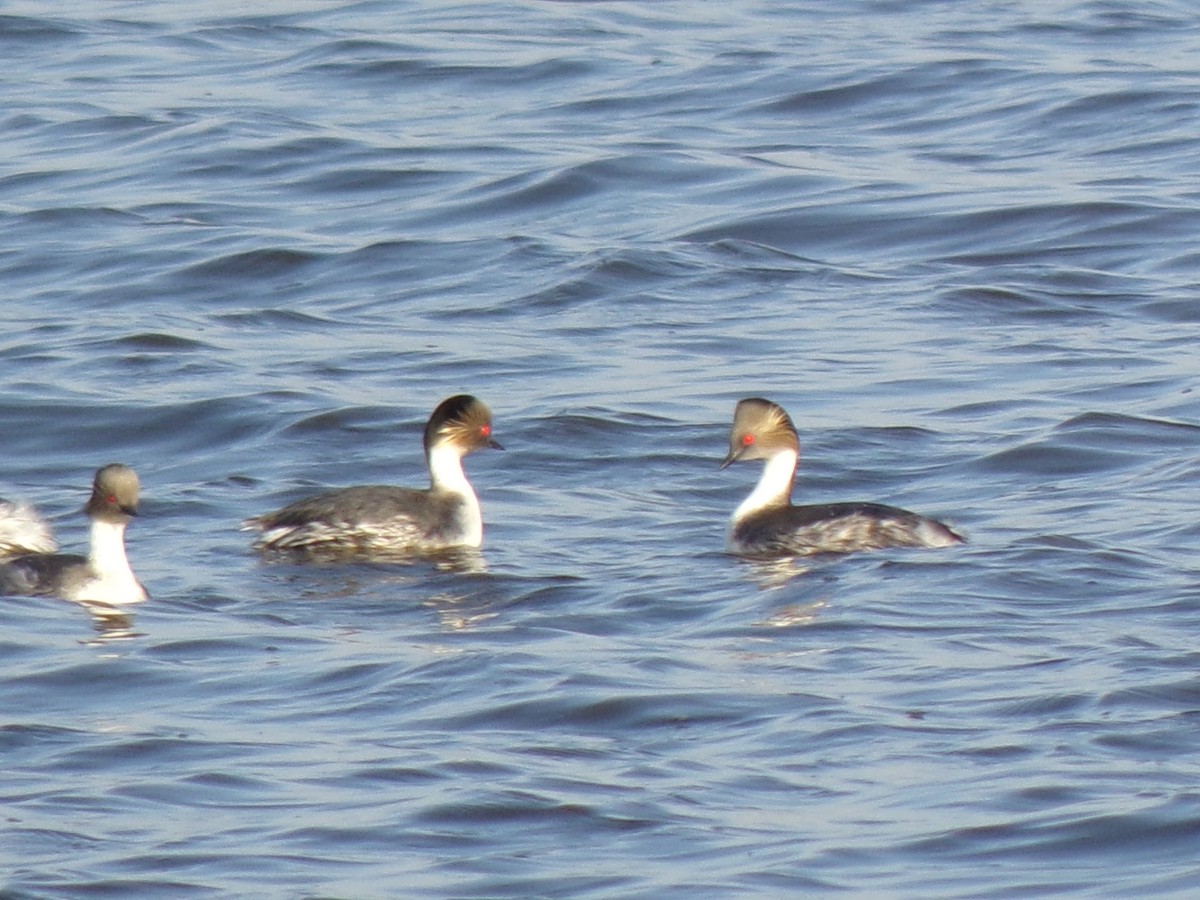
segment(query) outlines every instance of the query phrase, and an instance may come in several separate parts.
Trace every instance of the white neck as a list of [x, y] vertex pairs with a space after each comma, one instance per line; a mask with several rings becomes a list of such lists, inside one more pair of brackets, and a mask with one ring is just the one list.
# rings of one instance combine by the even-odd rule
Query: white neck
[[133, 573], [126, 555], [124, 542], [125, 522], [106, 522], [93, 519], [91, 524], [88, 563], [94, 579], [84, 586], [81, 594], [73, 599], [99, 601], [109, 603], [138, 602], [146, 599], [147, 595]]
[[479, 547], [482, 543], [482, 516], [477, 497], [462, 467], [462, 455], [455, 447], [445, 444], [434, 448], [429, 454], [428, 462], [432, 488], [436, 490], [453, 492], [461, 496], [463, 503], [461, 514], [461, 523], [464, 545]]
[[798, 451], [791, 449], [781, 449], [767, 460], [758, 484], [748, 497], [739, 505], [733, 514], [732, 521], [736, 522], [755, 512], [766, 507], [782, 505], [790, 502], [791, 489], [798, 460]]
[[462, 465], [462, 456], [456, 448], [448, 443], [434, 448], [429, 454], [428, 464], [432, 488], [473, 495], [473, 490], [467, 478]]

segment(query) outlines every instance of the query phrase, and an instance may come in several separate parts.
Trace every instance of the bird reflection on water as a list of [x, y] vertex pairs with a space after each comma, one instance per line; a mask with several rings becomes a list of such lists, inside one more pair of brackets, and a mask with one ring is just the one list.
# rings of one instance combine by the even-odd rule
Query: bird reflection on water
[[134, 629], [134, 615], [127, 611], [104, 603], [85, 601], [68, 601], [86, 610], [90, 617], [95, 636], [80, 642], [86, 645], [100, 645], [143, 637], [145, 633]]

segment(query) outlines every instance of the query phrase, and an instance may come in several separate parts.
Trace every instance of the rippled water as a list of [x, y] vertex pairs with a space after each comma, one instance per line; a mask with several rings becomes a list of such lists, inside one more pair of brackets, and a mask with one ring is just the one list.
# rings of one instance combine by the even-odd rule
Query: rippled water
[[[117, 459], [139, 469], [145, 504], [129, 535], [130, 558], [154, 598], [124, 618], [97, 619], [68, 602], [15, 598], [0, 604], [0, 892], [5, 897], [366, 897], [1191, 896], [1200, 886], [1200, 674], [1200, 465], [1197, 60], [1200, 32], [1192, 7], [1176, 2], [916, 3], [342, 3], [287, 0], [248, 14], [241, 2], [8, 4], [1, 11], [0, 275], [6, 324], [0, 343], [1, 494], [35, 500], [73, 549], [87, 540], [78, 512], [95, 467]], [[420, 428], [438, 400], [463, 390], [487, 400], [506, 451], [467, 460], [487, 521], [482, 567], [264, 564], [236, 523], [321, 487], [367, 482], [421, 483]], [[775, 398], [796, 418], [804, 448], [798, 499], [888, 501], [953, 521], [972, 541], [961, 549], [763, 566], [722, 554], [724, 521], [756, 477], [751, 466], [718, 471], [734, 401], [749, 394]]]

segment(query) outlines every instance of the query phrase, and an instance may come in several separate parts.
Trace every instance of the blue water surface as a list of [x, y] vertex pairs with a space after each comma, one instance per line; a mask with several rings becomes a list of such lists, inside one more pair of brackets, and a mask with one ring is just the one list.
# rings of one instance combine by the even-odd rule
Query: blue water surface
[[[0, 6], [0, 285], [1, 494], [36, 502], [71, 550], [87, 544], [80, 509], [96, 466], [119, 460], [139, 470], [145, 502], [127, 537], [130, 557], [153, 599], [118, 616], [61, 601], [11, 597], [0, 604], [0, 895], [6, 898], [148, 897], [1192, 897], [1199, 888], [1200, 784], [1200, 395], [1200, 145], [1195, 136], [1200, 24], [1186, 2], [549, 2], [148, 2]], [[239, 521], [328, 486], [424, 482], [420, 432], [433, 405], [458, 391], [485, 399], [506, 450], [466, 461], [485, 511], [485, 548], [476, 566], [374, 563], [306, 566], [257, 558]], [[878, 500], [946, 519], [971, 538], [964, 548], [765, 564], [723, 554], [724, 524], [757, 475], [751, 466], [719, 470], [735, 400], [755, 394], [785, 405], [802, 435], [798, 501]]]

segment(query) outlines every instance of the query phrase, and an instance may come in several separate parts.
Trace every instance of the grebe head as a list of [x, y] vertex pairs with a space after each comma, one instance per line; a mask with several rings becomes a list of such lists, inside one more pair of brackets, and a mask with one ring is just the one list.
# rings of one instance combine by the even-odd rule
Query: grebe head
[[788, 414], [777, 404], [762, 398], [748, 398], [739, 401], [735, 409], [730, 438], [730, 450], [721, 465], [722, 469], [736, 461], [770, 459], [781, 451], [799, 452], [799, 442], [796, 430]]
[[424, 448], [427, 456], [435, 450], [444, 446], [453, 447], [461, 457], [476, 450], [486, 448], [505, 449], [492, 438], [492, 417], [489, 408], [481, 401], [471, 395], [456, 395], [443, 401], [430, 416], [424, 434]]
[[96, 471], [91, 495], [83, 511], [94, 520], [118, 523], [128, 522], [129, 518], [138, 514], [139, 491], [139, 482], [136, 473], [127, 466], [119, 464], [109, 464]]

